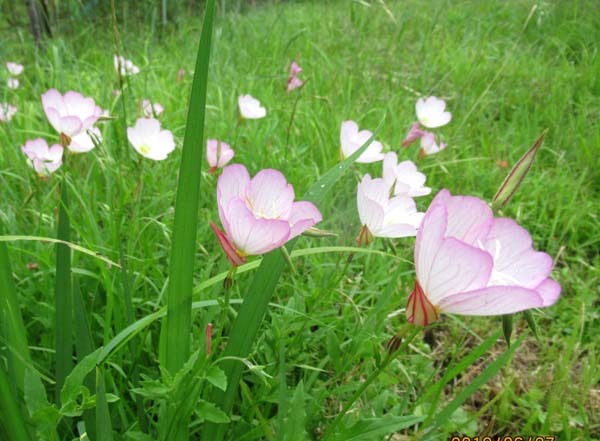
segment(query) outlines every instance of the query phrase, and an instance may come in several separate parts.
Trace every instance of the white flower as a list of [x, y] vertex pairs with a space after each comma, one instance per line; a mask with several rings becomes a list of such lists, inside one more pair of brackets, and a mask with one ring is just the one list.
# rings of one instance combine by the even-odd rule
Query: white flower
[[149, 118], [155, 117], [161, 114], [164, 110], [163, 106], [159, 103], [153, 103], [147, 99], [142, 100], [142, 110], [144, 117]]
[[432, 96], [425, 99], [420, 98], [416, 104], [416, 111], [417, 117], [422, 125], [429, 128], [434, 128], [443, 126], [449, 123], [451, 119], [451, 115], [450, 112], [445, 111], [446, 104], [444, 100], [439, 99], [434, 96]]
[[238, 97], [238, 105], [240, 114], [242, 118], [247, 119], [258, 119], [262, 118], [266, 116], [266, 109], [260, 105], [260, 101], [250, 95], [242, 95]]
[[128, 60], [121, 56], [114, 55], [114, 69], [118, 72], [123, 76], [136, 74], [140, 72], [140, 69], [130, 60]]
[[175, 145], [172, 133], [168, 130], [161, 130], [160, 122], [155, 119], [140, 118], [136, 121], [136, 125], [127, 129], [127, 133], [128, 139], [138, 153], [147, 158], [155, 160], [163, 160], [175, 149]]
[[103, 138], [100, 130], [96, 127], [92, 127], [86, 131], [79, 134], [71, 138], [71, 142], [68, 147], [68, 151], [75, 153], [82, 153], [87, 152], [93, 149], [97, 144], [101, 143]]
[[0, 102], [0, 122], [9, 122], [17, 112], [17, 107], [5, 102]]
[[[341, 154], [343, 158], [347, 158], [355, 152], [373, 136], [372, 132], [365, 130], [359, 131], [359, 128], [356, 122], [352, 121], [344, 121], [341, 126], [340, 133]], [[364, 163], [369, 163], [383, 160], [382, 145], [380, 142], [374, 140], [359, 157], [355, 162]]]
[[412, 161], [408, 160], [402, 162], [398, 164], [397, 160], [397, 156], [395, 152], [388, 152], [383, 159], [383, 178], [389, 188], [393, 188], [393, 194], [397, 196], [400, 195], [411, 197], [417, 197], [426, 195], [431, 192], [431, 188], [424, 186], [427, 177], [422, 173], [418, 171], [416, 166]]
[[421, 144], [420, 142], [421, 150], [421, 155], [431, 155], [437, 153], [446, 148], [446, 144], [442, 142], [438, 145], [436, 142], [434, 134], [427, 131], [421, 139]]
[[18, 79], [16, 78], [8, 78], [7, 81], [7, 87], [11, 89], [16, 89], [19, 87], [20, 83]]
[[6, 62], [6, 68], [11, 75], [15, 75], [16, 76], [20, 75], [23, 71], [24, 68], [23, 65], [13, 62]]
[[27, 141], [22, 148], [23, 153], [27, 156], [29, 165], [37, 172], [39, 176], [47, 176], [57, 170], [62, 165], [63, 147], [57, 144], [50, 147], [44, 139], [39, 138], [37, 139]]

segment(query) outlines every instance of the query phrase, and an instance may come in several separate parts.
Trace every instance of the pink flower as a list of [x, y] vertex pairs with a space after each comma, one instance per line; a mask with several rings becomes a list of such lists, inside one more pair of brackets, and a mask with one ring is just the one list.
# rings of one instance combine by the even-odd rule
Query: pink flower
[[177, 80], [178, 82], [182, 82], [184, 78], [185, 74], [185, 70], [182, 68], [178, 70]]
[[8, 78], [7, 81], [7, 87], [10, 89], [16, 89], [19, 87], [20, 83], [18, 79], [16, 78]]
[[451, 119], [451, 114], [445, 110], [446, 105], [445, 101], [433, 96], [424, 99], [420, 98], [416, 104], [416, 113], [418, 119], [422, 125], [428, 128], [433, 128], [440, 127], [449, 123]]
[[155, 160], [163, 160], [175, 149], [175, 145], [172, 133], [168, 130], [161, 130], [161, 126], [159, 120], [153, 119], [139, 118], [136, 122], [136, 126], [127, 128], [127, 135], [129, 141], [138, 153], [147, 158]]
[[[343, 121], [341, 127], [340, 132], [341, 154], [343, 158], [347, 158], [360, 148], [373, 135], [371, 131], [365, 130], [359, 131], [357, 123], [353, 121]], [[355, 162], [362, 163], [369, 163], [383, 160], [382, 145], [380, 142], [374, 140], [359, 157]]]
[[57, 144], [56, 144], [49, 148], [47, 142], [41, 138], [27, 141], [21, 148], [24, 154], [27, 156], [29, 165], [35, 170], [40, 177], [44, 177], [49, 175], [57, 170], [62, 165], [63, 147]]
[[13, 62], [6, 62], [6, 68], [10, 74], [16, 76], [20, 75], [23, 71], [24, 68], [23, 65]]
[[397, 196], [390, 198], [389, 194], [390, 186], [381, 178], [372, 179], [367, 173], [358, 185], [357, 198], [357, 205], [361, 222], [363, 227], [356, 241], [361, 245], [365, 245], [371, 242], [373, 237], [402, 237], [415, 236], [425, 213], [418, 213], [413, 199], [406, 196]]
[[102, 114], [102, 109], [96, 105], [93, 99], [85, 97], [78, 93], [73, 91], [67, 91], [63, 97], [56, 89], [51, 89], [42, 95], [42, 102], [44, 111], [50, 123], [53, 127], [61, 136], [61, 143], [67, 146], [70, 142], [70, 138], [79, 134], [84, 133], [95, 123]]
[[305, 83], [296, 76], [303, 70], [296, 62], [293, 62], [290, 69], [290, 75], [287, 81], [287, 91], [288, 93], [297, 88], [301, 87]]
[[421, 139], [421, 143], [420, 144], [421, 148], [420, 152], [421, 156], [431, 155], [439, 152], [446, 148], [446, 144], [442, 142], [438, 145], [435, 139], [434, 134], [426, 131], [424, 135]]
[[383, 178], [389, 188], [393, 188], [393, 194], [397, 196], [401, 195], [409, 197], [417, 197], [427, 195], [431, 192], [431, 188], [424, 186], [427, 177], [422, 173], [418, 171], [416, 165], [410, 160], [404, 161], [398, 164], [397, 156], [395, 152], [389, 152], [384, 156], [383, 165]]
[[145, 118], [151, 118], [156, 117], [161, 114], [164, 110], [163, 106], [159, 103], [153, 103], [147, 99], [142, 100], [142, 111]]
[[495, 218], [489, 206], [480, 199], [468, 196], [452, 196], [449, 191], [442, 189], [434, 199], [427, 211], [417, 236], [414, 254], [416, 273], [415, 287], [409, 297], [406, 312], [408, 321], [423, 326], [437, 320], [440, 313], [448, 313], [484, 316], [510, 314], [528, 309], [550, 306], [556, 302], [560, 294], [560, 285], [549, 277], [553, 264], [552, 258], [546, 253], [534, 251], [529, 233], [514, 221], [506, 218]]
[[228, 144], [214, 139], [207, 139], [207, 148], [206, 155], [208, 163], [210, 167], [210, 173], [214, 173], [217, 168], [221, 168], [225, 166], [234, 156], [234, 152]]
[[0, 122], [9, 122], [17, 112], [17, 107], [5, 102], [0, 102]]
[[292, 185], [288, 184], [282, 172], [271, 169], [263, 169], [251, 179], [245, 165], [235, 164], [224, 168], [217, 185], [217, 199], [220, 219], [225, 232], [219, 231], [215, 224], [210, 223], [230, 263], [235, 266], [242, 264], [248, 255], [258, 255], [266, 253], [281, 246], [322, 220], [321, 214], [314, 204], [306, 201], [294, 202], [295, 195]]
[[266, 116], [266, 109], [262, 107], [260, 101], [250, 95], [242, 95], [238, 97], [238, 105], [240, 116], [244, 119], [258, 119], [262, 118]]
[[414, 142], [418, 139], [424, 136], [427, 132], [421, 130], [420, 126], [418, 122], [415, 122], [411, 127], [405, 138], [402, 142], [402, 146], [404, 147], [408, 147]]
[[118, 72], [123, 76], [132, 75], [139, 73], [140, 69], [130, 60], [125, 59], [123, 56], [114, 55], [114, 69]]
[[73, 153], [82, 153], [87, 152], [91, 150], [98, 144], [102, 142], [102, 135], [100, 131], [97, 127], [92, 127], [86, 131], [79, 134], [71, 138], [71, 142], [68, 146], [68, 150]]

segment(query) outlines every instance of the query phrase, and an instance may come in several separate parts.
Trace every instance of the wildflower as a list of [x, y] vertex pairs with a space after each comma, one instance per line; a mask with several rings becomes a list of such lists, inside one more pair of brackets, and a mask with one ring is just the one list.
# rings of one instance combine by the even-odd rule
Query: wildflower
[[423, 156], [435, 154], [441, 151], [446, 148], [446, 143], [441, 142], [437, 145], [434, 134], [429, 132], [425, 132], [425, 135], [421, 139], [420, 148], [421, 146], [420, 152], [420, 156]]
[[8, 71], [11, 75], [17, 76], [21, 74], [22, 73], [24, 69], [23, 65], [13, 62], [6, 62], [5, 66]]
[[549, 277], [553, 264], [552, 258], [546, 253], [534, 251], [529, 233], [514, 221], [506, 218], [494, 218], [492, 211], [486, 203], [480, 199], [468, 196], [452, 196], [448, 190], [442, 190], [437, 194], [427, 211], [417, 235], [414, 254], [416, 273], [415, 287], [408, 299], [406, 315], [409, 322], [423, 326], [436, 321], [441, 313], [488, 316], [514, 313], [528, 309], [550, 306], [556, 302], [560, 294], [560, 285]]
[[123, 56], [114, 55], [114, 69], [118, 72], [123, 76], [136, 74], [140, 72], [140, 69], [130, 60], [125, 59]]
[[415, 122], [411, 127], [405, 138], [402, 143], [403, 148], [404, 147], [408, 147], [409, 146], [418, 139], [423, 137], [428, 132], [421, 130], [420, 126], [418, 122]]
[[360, 220], [363, 226], [357, 239], [358, 245], [366, 245], [371, 242], [374, 237], [402, 237], [415, 236], [424, 214], [417, 211], [414, 199], [403, 195], [390, 198], [389, 192], [390, 187], [383, 178], [372, 179], [370, 175], [366, 174], [358, 185], [357, 198], [357, 204]]
[[260, 101], [256, 99], [250, 95], [242, 95], [238, 97], [238, 105], [240, 114], [243, 119], [258, 119], [262, 118], [266, 116], [266, 109], [262, 107]]
[[321, 214], [314, 204], [306, 201], [294, 202], [295, 194], [292, 185], [288, 184], [282, 172], [271, 169], [264, 169], [251, 178], [245, 166], [237, 163], [224, 168], [217, 185], [217, 199], [220, 219], [224, 229], [224, 233], [219, 230], [215, 224], [211, 222], [211, 226], [217, 237], [230, 263], [235, 266], [244, 263], [247, 255], [259, 255], [279, 247], [322, 220]]
[[431, 128], [435, 128], [443, 126], [449, 123], [451, 119], [451, 114], [445, 110], [446, 104], [444, 100], [439, 99], [434, 96], [432, 96], [425, 99], [420, 98], [416, 104], [416, 112], [418, 120], [424, 127]]
[[61, 136], [61, 143], [64, 147], [70, 144], [71, 138], [85, 132], [98, 120], [102, 113], [102, 109], [96, 105], [93, 99], [85, 97], [78, 93], [73, 91], [67, 91], [63, 97], [56, 89], [51, 89], [42, 95], [42, 102], [45, 113], [50, 123], [53, 127]]
[[9, 122], [17, 112], [17, 107], [5, 102], [0, 102], [0, 122]]
[[305, 83], [296, 76], [303, 70], [296, 62], [293, 62], [290, 69], [290, 75], [287, 81], [287, 91], [288, 93], [297, 88], [301, 87]]
[[[341, 152], [342, 158], [347, 158], [355, 152], [373, 136], [372, 132], [365, 130], [360, 131], [356, 122], [352, 121], [343, 121], [341, 127], [340, 134]], [[369, 163], [383, 160], [382, 145], [380, 142], [374, 140], [359, 157], [355, 162], [364, 163]]]
[[45, 177], [56, 171], [62, 164], [63, 148], [61, 145], [56, 144], [50, 147], [44, 139], [40, 138], [32, 140], [28, 140], [21, 148], [24, 154], [27, 156], [29, 165], [33, 168], [40, 177]]
[[172, 133], [168, 130], [161, 130], [161, 126], [158, 120], [150, 118], [139, 118], [136, 122], [135, 126], [127, 128], [127, 135], [129, 141], [138, 153], [147, 158], [155, 160], [163, 160], [175, 149], [175, 145]]
[[152, 103], [149, 99], [144, 99], [141, 105], [143, 114], [145, 118], [152, 118], [157, 116], [161, 114], [164, 110], [163, 106], [159, 103]]
[[234, 156], [234, 152], [228, 144], [214, 139], [207, 139], [207, 148], [206, 155], [208, 163], [210, 167], [210, 173], [214, 173], [217, 168], [221, 168], [225, 166]]
[[426, 195], [431, 193], [431, 188], [424, 186], [427, 177], [422, 173], [418, 171], [416, 166], [412, 161], [408, 160], [398, 163], [396, 152], [389, 152], [384, 156], [383, 163], [383, 178], [389, 188], [393, 188], [393, 194], [397, 196], [400, 195], [411, 197], [417, 197]]
[[16, 89], [19, 87], [20, 83], [18, 79], [16, 78], [8, 78], [7, 81], [7, 87], [10, 89]]
[[68, 146], [68, 151], [75, 153], [82, 153], [87, 152], [91, 150], [98, 144], [102, 142], [102, 135], [100, 131], [97, 127], [92, 127], [86, 131], [79, 134], [71, 138], [71, 142]]
[[182, 82], [184, 78], [185, 74], [185, 70], [182, 68], [178, 70], [177, 80], [178, 82]]

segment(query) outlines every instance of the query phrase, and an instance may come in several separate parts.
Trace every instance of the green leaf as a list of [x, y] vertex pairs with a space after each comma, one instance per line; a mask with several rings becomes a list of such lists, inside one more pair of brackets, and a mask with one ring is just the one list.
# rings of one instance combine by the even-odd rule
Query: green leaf
[[526, 152], [512, 169], [504, 180], [493, 199], [492, 208], [497, 209], [506, 205], [520, 186], [528, 172], [533, 164], [537, 152], [541, 146], [547, 131], [546, 129], [538, 138], [530, 149]]
[[163, 335], [166, 340], [166, 367], [173, 375], [181, 368], [190, 355], [190, 345], [193, 275], [196, 250], [196, 238], [200, 195], [201, 167], [204, 154], [204, 125], [208, 77], [215, 6], [214, 0], [207, 0], [190, 99], [180, 167], [175, 206], [174, 224], [170, 257], [168, 292], [168, 310], [166, 322], [162, 322], [167, 329]]
[[227, 378], [223, 370], [213, 364], [212, 366], [210, 366], [205, 375], [206, 379], [213, 385], [221, 390], [225, 391], [227, 387]]
[[304, 392], [304, 385], [302, 381], [300, 381], [295, 390], [290, 401], [289, 406], [288, 414], [286, 419], [285, 430], [283, 439], [286, 441], [304, 441], [308, 439], [305, 427], [306, 423], [305, 397]]
[[197, 404], [196, 411], [197, 416], [201, 419], [207, 421], [218, 423], [227, 423], [230, 421], [228, 416], [221, 410], [211, 403], [203, 400], [199, 400]]
[[110, 413], [108, 406], [107, 396], [105, 388], [104, 371], [102, 367], [97, 367], [96, 370], [96, 431], [97, 441], [113, 441], [113, 434]]
[[412, 426], [424, 420], [423, 416], [401, 416], [387, 415], [380, 418], [371, 418], [360, 420], [349, 428], [340, 430], [334, 437], [332, 441], [356, 441], [381, 440], [384, 436]]
[[99, 348], [85, 357], [82, 361], [77, 364], [65, 380], [64, 385], [60, 393], [61, 402], [65, 405], [74, 402], [78, 402], [78, 398], [81, 393], [88, 389], [83, 384], [88, 374], [93, 371], [96, 366], [99, 354], [101, 353], [102, 348]]
[[504, 337], [506, 341], [508, 346], [510, 347], [511, 341], [511, 337], [513, 329], [513, 317], [512, 313], [507, 315], [503, 315], [502, 318], [502, 326]]
[[524, 310], [523, 313], [529, 327], [538, 341], [540, 340], [540, 335], [539, 335], [537, 326], [533, 315], [531, 310]]
[[[286, 261], [282, 254], [279, 250], [274, 250], [264, 256], [257, 272], [244, 297], [244, 301], [232, 326], [228, 342], [224, 352], [224, 357], [231, 357], [244, 360], [249, 354], [278, 281], [286, 265]], [[333, 187], [335, 183], [350, 167], [376, 137], [384, 121], [382, 121], [371, 138], [366, 141], [357, 151], [325, 173], [317, 182], [312, 185], [302, 199], [310, 201], [318, 205]], [[214, 391], [211, 401], [218, 404], [225, 413], [230, 413], [237, 391], [244, 366], [233, 359], [229, 358], [221, 364], [228, 377], [228, 386], [226, 392]], [[218, 426], [211, 424], [206, 424], [202, 434], [202, 439], [206, 441], [219, 441], [223, 439], [226, 428], [225, 424]], [[297, 239], [287, 242], [286, 248], [291, 252]]]
[[31, 441], [32, 439], [26, 429], [25, 421], [20, 411], [19, 405], [13, 392], [14, 388], [11, 386], [3, 365], [0, 362], [0, 436], [3, 428], [10, 436], [10, 441]]

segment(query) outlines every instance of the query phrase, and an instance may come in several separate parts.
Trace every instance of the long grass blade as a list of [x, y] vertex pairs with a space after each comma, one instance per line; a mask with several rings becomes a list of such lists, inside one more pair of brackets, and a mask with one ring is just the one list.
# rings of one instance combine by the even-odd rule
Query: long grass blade
[[15, 397], [7, 375], [3, 366], [0, 365], [0, 437], [4, 428], [8, 437], [1, 439], [8, 439], [18, 441], [29, 441], [32, 439], [26, 429], [26, 426], [17, 401]]
[[214, 0], [208, 0], [206, 7], [192, 87], [180, 168], [175, 207], [175, 215], [169, 272], [168, 303], [168, 311], [166, 324], [166, 369], [173, 374], [178, 371], [189, 357], [190, 352], [191, 313], [194, 261], [195, 254], [200, 183], [200, 171], [203, 154], [203, 144], [205, 109], [214, 14], [215, 7]]
[[[232, 326], [228, 342], [223, 357], [230, 357], [245, 358], [249, 354], [278, 281], [287, 263], [280, 250], [274, 250], [266, 255], [262, 260], [259, 269], [246, 293], [238, 314]], [[324, 174], [317, 182], [312, 185], [302, 199], [318, 204], [333, 187], [336, 181], [340, 178], [376, 137], [383, 123], [383, 120], [371, 138], [353, 154]], [[227, 375], [228, 381], [228, 386], [225, 392], [217, 390], [213, 391], [212, 402], [220, 406], [223, 411], [228, 414], [231, 410], [244, 367], [241, 363], [230, 359], [223, 362], [221, 366]], [[203, 440], [210, 441], [222, 440], [228, 425], [222, 424], [208, 423], [203, 432]], [[290, 252], [293, 248], [296, 240], [292, 240], [285, 246]]]
[[8, 374], [12, 384], [15, 384], [19, 390], [24, 391], [24, 377], [27, 364], [30, 360], [26, 331], [20, 311], [17, 294], [12, 274], [10, 262], [6, 245], [0, 241], [0, 315], [3, 326], [2, 330], [8, 349], [6, 353], [7, 360]]
[[113, 441], [113, 435], [111, 419], [106, 398], [105, 382], [104, 377], [104, 369], [101, 367], [97, 367], [96, 372], [96, 440], [101, 441]]
[[[56, 268], [55, 291], [55, 346], [56, 354], [55, 369], [56, 391], [56, 400], [60, 403], [60, 391], [68, 374], [72, 368], [72, 352], [73, 348], [72, 329], [72, 302], [71, 279], [71, 249], [63, 243], [57, 243], [56, 248]], [[70, 222], [68, 212], [68, 188], [65, 173], [61, 187], [57, 237], [61, 241], [70, 242]]]

